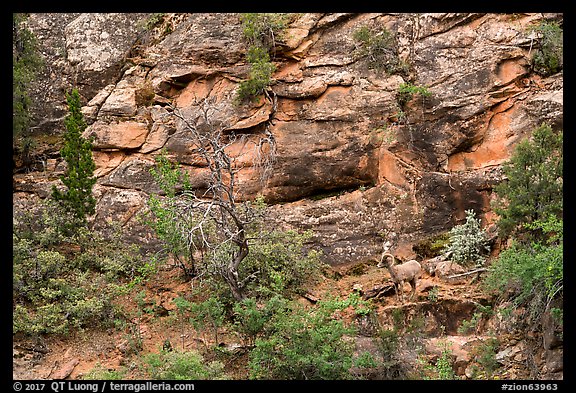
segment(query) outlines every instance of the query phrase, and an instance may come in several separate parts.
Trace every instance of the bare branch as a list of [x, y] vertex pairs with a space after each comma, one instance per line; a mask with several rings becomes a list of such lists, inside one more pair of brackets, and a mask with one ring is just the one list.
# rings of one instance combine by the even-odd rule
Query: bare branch
[[[261, 182], [270, 175], [275, 155], [275, 140], [267, 124], [264, 134], [241, 134], [229, 129], [225, 123], [217, 120], [216, 106], [214, 98], [193, 99], [193, 111], [189, 114], [172, 105], [170, 115], [176, 120], [176, 128], [186, 133], [194, 146], [192, 152], [200, 158], [209, 174], [206, 180], [208, 184], [202, 195], [191, 189], [185, 189], [174, 198], [172, 207], [176, 212], [174, 219], [178, 221], [175, 225], [187, 247], [189, 261], [194, 264], [199, 253], [202, 262], [210, 262], [202, 269], [217, 273], [229, 285], [234, 297], [239, 301], [244, 297], [243, 288], [256, 274], [240, 279], [238, 272], [239, 266], [249, 253], [250, 244], [246, 234], [246, 227], [258, 216], [250, 203], [240, 204], [236, 202], [239, 191], [237, 174], [247, 165], [252, 165], [260, 170]], [[241, 160], [245, 154], [252, 154], [252, 164]], [[275, 95], [273, 101], [276, 108]]]

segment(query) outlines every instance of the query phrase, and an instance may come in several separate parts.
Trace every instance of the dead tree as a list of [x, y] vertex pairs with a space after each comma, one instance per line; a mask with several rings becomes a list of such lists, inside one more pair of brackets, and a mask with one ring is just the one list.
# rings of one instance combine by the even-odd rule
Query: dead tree
[[[249, 253], [251, 240], [247, 230], [249, 225], [259, 218], [258, 211], [248, 202], [238, 203], [238, 173], [243, 167], [239, 159], [243, 154], [250, 154], [254, 159], [252, 165], [259, 168], [261, 181], [269, 175], [275, 153], [275, 143], [273, 135], [267, 130], [258, 135], [239, 133], [229, 129], [224, 122], [217, 118], [217, 109], [213, 98], [195, 99], [193, 107], [195, 112], [184, 114], [180, 109], [173, 107], [168, 115], [177, 121], [177, 128], [187, 133], [194, 146], [192, 153], [196, 154], [207, 170], [206, 189], [185, 188], [178, 195], [180, 214], [194, 218], [194, 226], [183, 226], [182, 237], [186, 239], [191, 256], [200, 253], [202, 259], [208, 259], [209, 263], [200, 274], [217, 274], [226, 282], [236, 300], [244, 299], [244, 287], [252, 277], [239, 277], [239, 267]], [[235, 143], [242, 147], [240, 153], [232, 155], [229, 148]]]

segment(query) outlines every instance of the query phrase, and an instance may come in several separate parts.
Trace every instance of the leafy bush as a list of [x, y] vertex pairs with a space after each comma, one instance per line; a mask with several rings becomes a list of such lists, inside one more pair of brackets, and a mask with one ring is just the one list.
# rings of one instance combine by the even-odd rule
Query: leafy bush
[[100, 363], [98, 362], [89, 372], [83, 375], [82, 380], [121, 380], [126, 379], [125, 376], [126, 372], [123, 370], [110, 370], [106, 368]]
[[237, 92], [237, 101], [242, 102], [248, 100], [256, 100], [258, 96], [264, 94], [267, 88], [271, 83], [271, 79], [272, 75], [276, 69], [276, 67], [270, 60], [270, 56], [264, 48], [258, 47], [251, 47], [248, 51], [248, 61], [251, 65], [250, 72], [250, 78], [244, 81], [240, 82]]
[[526, 305], [529, 312], [524, 322], [539, 325], [542, 312], [548, 310], [552, 300], [563, 297], [563, 177], [562, 132], [556, 133], [548, 126], [544, 124], [534, 130], [531, 141], [525, 140], [518, 144], [510, 161], [503, 169], [508, 179], [495, 188], [498, 197], [495, 209], [500, 216], [498, 224], [503, 235], [512, 235], [512, 245], [500, 253], [498, 260], [493, 263], [487, 276], [484, 281], [485, 288], [513, 299], [515, 305]]
[[155, 157], [157, 165], [151, 168], [150, 172], [156, 183], [165, 195], [164, 199], [151, 193], [147, 203], [149, 211], [143, 214], [142, 218], [143, 222], [152, 228], [163, 243], [166, 252], [171, 255], [179, 266], [187, 276], [194, 277], [197, 273], [196, 260], [193, 253], [198, 248], [196, 238], [191, 239], [193, 243], [188, 244], [188, 235], [202, 218], [194, 212], [187, 214], [181, 214], [182, 207], [176, 195], [178, 191], [189, 191], [191, 187], [189, 179], [176, 163], [171, 163], [164, 153]]
[[164, 13], [154, 13], [148, 17], [144, 23], [146, 31], [147, 30], [151, 30], [155, 27], [162, 23], [163, 20], [166, 14]]
[[81, 274], [76, 269], [75, 261], [68, 259], [62, 254], [56, 251], [36, 249], [31, 241], [14, 236], [13, 277], [13, 296], [15, 303], [13, 324], [15, 332], [34, 333], [66, 333], [70, 327], [79, 327], [108, 320], [108, 316], [112, 311], [111, 301], [112, 296], [100, 287], [93, 277], [89, 273]]
[[227, 379], [223, 370], [224, 366], [221, 362], [217, 361], [208, 362], [198, 353], [194, 351], [187, 352], [167, 351], [162, 351], [159, 353], [152, 353], [145, 356], [143, 360], [147, 371], [152, 379], [161, 380], [208, 380]]
[[252, 328], [251, 332], [255, 345], [250, 355], [249, 365], [252, 379], [358, 379], [382, 367], [369, 352], [364, 352], [355, 357], [353, 342], [348, 338], [357, 331], [352, 325], [345, 323], [343, 319], [336, 317], [342, 310], [353, 308], [357, 317], [362, 318], [372, 315], [369, 303], [362, 300], [358, 294], [354, 293], [344, 299], [328, 297], [309, 308], [276, 295], [260, 307], [252, 301], [245, 309], [244, 316], [249, 316]]
[[276, 309], [274, 314], [264, 326], [265, 337], [255, 339], [255, 346], [250, 355], [249, 366], [251, 379], [347, 379], [351, 378], [350, 368], [353, 363], [353, 344], [344, 338], [353, 333], [353, 329], [345, 326], [342, 320], [333, 318], [333, 314], [340, 306], [339, 302], [327, 301], [318, 302], [317, 307], [308, 309], [297, 303], [276, 299]]
[[441, 356], [438, 359], [435, 366], [436, 377], [432, 379], [447, 380], [452, 380], [457, 379], [452, 365], [452, 358], [451, 360], [452, 355], [451, 351], [447, 347], [442, 350]]
[[259, 96], [265, 93], [267, 88], [272, 82], [271, 78], [276, 68], [270, 58], [270, 52], [274, 50], [277, 42], [287, 24], [287, 16], [284, 14], [258, 13], [247, 13], [241, 15], [244, 37], [249, 44], [249, 48], [247, 52], [247, 60], [250, 65], [250, 78], [241, 82], [237, 91], [237, 103], [241, 103], [249, 100], [254, 101]]
[[204, 330], [211, 330], [213, 334], [215, 343], [217, 346], [219, 343], [219, 335], [218, 337], [219, 330], [223, 325], [225, 321], [226, 312], [224, 304], [216, 297], [212, 296], [202, 302], [190, 304], [191, 321], [194, 327], [197, 331]]
[[451, 254], [451, 260], [464, 265], [471, 265], [469, 264], [482, 265], [485, 259], [484, 253], [490, 250], [486, 233], [480, 226], [480, 220], [475, 218], [475, 212], [472, 210], [466, 210], [466, 223], [452, 228], [450, 232], [450, 242], [446, 248], [446, 252]]
[[532, 66], [535, 72], [544, 76], [548, 76], [559, 72], [563, 66], [563, 29], [557, 22], [551, 21], [543, 21], [531, 30], [538, 34], [539, 47], [534, 52], [532, 56]]
[[411, 335], [406, 331], [402, 331], [402, 328], [396, 324], [391, 328], [384, 328], [377, 322], [377, 330], [373, 340], [380, 358], [376, 367], [372, 370], [376, 373], [377, 379], [392, 380], [401, 380], [409, 377], [408, 370], [401, 359], [400, 353], [400, 349], [406, 345]]
[[561, 217], [563, 206], [563, 132], [554, 132], [546, 123], [533, 130], [531, 140], [524, 140], [517, 145], [509, 162], [504, 165], [504, 173], [507, 179], [496, 186], [494, 190], [497, 196], [494, 203], [494, 210], [500, 217], [498, 223], [501, 236], [515, 235], [517, 239], [528, 243], [542, 238], [542, 232], [539, 228], [531, 229], [528, 225], [536, 221], [547, 220], [549, 215]]
[[425, 364], [423, 370], [423, 379], [428, 380], [452, 380], [457, 379], [453, 367], [452, 356], [452, 352], [447, 341], [441, 344], [442, 348], [441, 353], [434, 365], [429, 364]]
[[396, 38], [389, 30], [384, 27], [374, 26], [362, 26], [353, 32], [353, 38], [358, 44], [355, 50], [356, 55], [360, 58], [367, 59], [369, 68], [379, 71], [383, 70], [389, 74], [402, 73], [407, 72], [407, 65], [400, 60], [398, 56]]
[[13, 325], [15, 333], [36, 334], [49, 333], [64, 334], [72, 329], [111, 324], [118, 312], [113, 303], [115, 298], [129, 289], [132, 283], [152, 273], [153, 269], [138, 253], [138, 249], [134, 245], [125, 244], [116, 233], [108, 239], [85, 228], [77, 232], [72, 236], [64, 236], [61, 232], [54, 228], [57, 211], [51, 208], [52, 203], [48, 201], [46, 205], [30, 211], [16, 213], [14, 217], [13, 234], [13, 294], [14, 308]]
[[478, 307], [478, 311], [475, 312], [470, 320], [463, 320], [460, 327], [458, 329], [458, 333], [463, 334], [469, 334], [475, 332], [481, 319], [485, 316], [490, 317], [493, 312], [489, 306], [485, 306], [479, 305]]
[[501, 252], [499, 258], [490, 266], [490, 273], [484, 281], [487, 289], [502, 293], [510, 293], [518, 305], [533, 300], [537, 302], [533, 305], [533, 312], [537, 314], [545, 309], [550, 300], [562, 292], [563, 284], [563, 243], [549, 245], [537, 243], [527, 246], [514, 242], [511, 247]]
[[288, 15], [280, 13], [243, 13], [240, 18], [243, 28], [244, 39], [246, 39], [250, 46], [255, 46], [263, 48], [267, 51], [274, 49], [277, 41], [286, 27], [288, 20]]
[[233, 309], [234, 329], [244, 340], [248, 346], [253, 346], [257, 337], [262, 335], [267, 324], [277, 311], [283, 304], [283, 298], [276, 296], [269, 300], [263, 305], [259, 305], [255, 298], [248, 298], [240, 302], [234, 304]]
[[422, 98], [431, 96], [431, 92], [429, 91], [427, 87], [414, 85], [411, 83], [401, 83], [398, 90], [397, 96], [397, 100], [401, 108], [402, 108], [412, 99], [415, 94], [419, 94]]
[[490, 337], [478, 348], [477, 361], [482, 368], [487, 377], [491, 377], [500, 366], [500, 363], [496, 359], [495, 355], [497, 354], [500, 344], [498, 339], [495, 337]]
[[254, 242], [250, 253], [242, 267], [241, 272], [244, 277], [254, 275], [255, 279], [249, 284], [248, 289], [252, 294], [267, 297], [276, 293], [288, 297], [294, 294], [301, 294], [307, 284], [315, 283], [321, 276], [321, 271], [325, 265], [320, 261], [320, 252], [313, 250], [306, 250], [305, 245], [313, 235], [311, 231], [300, 233], [294, 230], [281, 231], [260, 232], [260, 238]]

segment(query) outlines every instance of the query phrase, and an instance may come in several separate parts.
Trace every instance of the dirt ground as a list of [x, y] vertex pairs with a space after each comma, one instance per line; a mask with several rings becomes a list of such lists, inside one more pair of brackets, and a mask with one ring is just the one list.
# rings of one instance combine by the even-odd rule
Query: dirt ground
[[[98, 364], [109, 370], [128, 369], [130, 379], [146, 379], [145, 372], [134, 363], [134, 354], [140, 356], [153, 352], [159, 352], [167, 342], [179, 350], [202, 349], [214, 344], [211, 334], [199, 334], [189, 325], [183, 325], [176, 318], [174, 299], [191, 291], [191, 282], [184, 282], [177, 267], [166, 267], [145, 284], [146, 304], [155, 308], [155, 313], [137, 314], [138, 307], [133, 297], [118, 299], [122, 306], [137, 316], [122, 329], [112, 327], [104, 330], [89, 329], [62, 337], [49, 336], [35, 339], [15, 338], [13, 344], [13, 379], [80, 379]], [[386, 269], [377, 268], [372, 261], [331, 268], [327, 278], [309, 291], [308, 295], [299, 299], [302, 303], [311, 305], [315, 300], [335, 295], [345, 298], [354, 291], [363, 294], [391, 285], [390, 276]], [[480, 296], [475, 285], [459, 284], [448, 284], [423, 272], [413, 301], [400, 305], [392, 292], [373, 300], [379, 315], [389, 314], [392, 308], [409, 306], [438, 299], [462, 301], [472, 301]], [[247, 377], [246, 370], [247, 354], [239, 349], [237, 356], [233, 356], [225, 365], [225, 373], [232, 379], [243, 379]], [[220, 335], [220, 345], [229, 348], [241, 348], [241, 340], [232, 333], [223, 330]], [[141, 337], [141, 347], [138, 352], [134, 348], [133, 336]], [[405, 283], [404, 294], [407, 299], [411, 287]], [[352, 318], [354, 315], [342, 315], [341, 318]], [[459, 319], [469, 316], [462, 314]], [[431, 299], [431, 289], [435, 298]]]

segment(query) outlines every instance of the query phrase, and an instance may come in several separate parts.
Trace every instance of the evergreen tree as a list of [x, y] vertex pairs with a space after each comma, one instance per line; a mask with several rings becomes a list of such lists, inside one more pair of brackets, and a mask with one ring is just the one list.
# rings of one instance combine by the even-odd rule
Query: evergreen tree
[[504, 167], [504, 172], [508, 180], [495, 187], [497, 196], [495, 211], [501, 217], [498, 223], [501, 235], [506, 236], [513, 234], [528, 236], [522, 241], [538, 240], [542, 232], [531, 228], [532, 223], [548, 220], [549, 215], [561, 217], [563, 209], [563, 157], [562, 153], [563, 139], [562, 131], [556, 133], [547, 124], [543, 124], [534, 130], [531, 140], [525, 140], [518, 144], [510, 161]]
[[93, 176], [95, 165], [92, 156], [92, 142], [82, 137], [82, 133], [87, 127], [81, 112], [80, 97], [76, 88], [71, 93], [67, 95], [69, 114], [65, 120], [66, 129], [64, 146], [61, 150], [61, 154], [67, 163], [66, 172], [60, 178], [68, 190], [62, 192], [53, 185], [52, 197], [67, 213], [71, 214], [73, 220], [66, 225], [71, 229], [85, 224], [87, 215], [94, 214], [96, 201], [92, 194], [92, 189], [97, 179]]
[[13, 115], [13, 135], [15, 136], [24, 134], [27, 131], [31, 121], [30, 109], [32, 101], [29, 95], [29, 86], [36, 77], [42, 66], [42, 60], [40, 56], [36, 39], [34, 35], [26, 26], [24, 22], [26, 18], [25, 14], [14, 13], [13, 16]]

